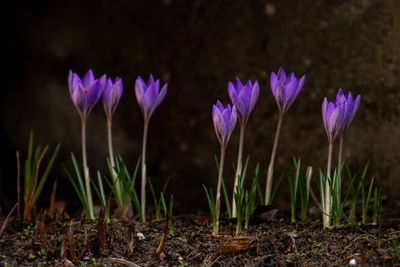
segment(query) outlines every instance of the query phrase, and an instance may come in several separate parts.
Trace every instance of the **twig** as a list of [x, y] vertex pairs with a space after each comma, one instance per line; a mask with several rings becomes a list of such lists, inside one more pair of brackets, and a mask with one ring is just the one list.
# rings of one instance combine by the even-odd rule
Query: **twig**
[[47, 244], [47, 240], [45, 224], [45, 212], [41, 209], [40, 213], [39, 222], [36, 224], [38, 224], [41, 238], [42, 245], [47, 253], [48, 249]]
[[67, 233], [69, 245], [70, 253], [70, 257], [73, 262], [76, 262], [76, 257], [74, 241], [74, 231], [72, 227], [72, 220], [69, 225]]
[[1, 227], [0, 230], [0, 236], [2, 235], [3, 231], [4, 231], [7, 224], [11, 216], [15, 209], [18, 205], [18, 204], [19, 203], [15, 204], [13, 208], [12, 208], [3, 222]]
[[221, 256], [218, 256], [215, 260], [211, 262], [211, 259], [212, 255], [208, 255], [208, 257], [207, 255], [203, 261], [202, 266], [209, 267], [213, 265], [218, 261]]
[[48, 149], [48, 146], [46, 146], [42, 152], [37, 162], [36, 167], [35, 181], [34, 184], [31, 194], [30, 198], [29, 199], [29, 205], [30, 205], [33, 199], [37, 186], [37, 185], [39, 178], [39, 171], [40, 165]]
[[[167, 218], [163, 231], [161, 237], [159, 245], [156, 251], [156, 255], [161, 259], [161, 254], [163, 249], [165, 245], [165, 240], [167, 235], [168, 227], [168, 219], [169, 218]], [[168, 217], [168, 214], [167, 216]]]
[[296, 248], [294, 234], [291, 232], [287, 234], [289, 235], [291, 242], [291, 244], [287, 250], [287, 252], [291, 251], [292, 249], [294, 253], [297, 253], [298, 251], [297, 246]]
[[134, 252], [134, 237], [135, 229], [135, 225], [134, 221], [132, 221], [129, 226], [128, 231], [128, 242], [129, 252], [132, 253]]
[[82, 257], [83, 259], [83, 257], [88, 250], [88, 235], [86, 230], [85, 228], [84, 241], [84, 245], [78, 257], [77, 256], [77, 260], [80, 260]]
[[104, 261], [113, 262], [115, 262], [129, 266], [138, 267], [139, 267], [141, 266], [133, 262], [126, 260], [122, 258], [115, 258], [111, 257], [109, 258], [104, 259]]
[[105, 211], [105, 207], [102, 207], [100, 210], [99, 214], [98, 225], [98, 238], [100, 245], [101, 251], [103, 252], [107, 251], [106, 232], [106, 224]]

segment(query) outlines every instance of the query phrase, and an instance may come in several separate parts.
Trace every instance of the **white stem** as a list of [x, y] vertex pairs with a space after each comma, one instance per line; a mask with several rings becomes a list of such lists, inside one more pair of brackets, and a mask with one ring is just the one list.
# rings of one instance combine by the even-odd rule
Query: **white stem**
[[333, 140], [330, 140], [329, 143], [328, 160], [327, 165], [327, 169], [325, 187], [325, 210], [323, 210], [323, 220], [324, 228], [326, 228], [330, 226], [331, 209], [330, 207], [331, 193], [330, 195], [331, 188], [330, 190], [331, 170], [332, 153], [333, 149]]
[[223, 174], [223, 170], [225, 154], [225, 146], [223, 145], [221, 145], [220, 161], [219, 168], [219, 173], [217, 187], [215, 202], [216, 216], [216, 222], [215, 226], [213, 230], [213, 235], [217, 235], [218, 233], [219, 224], [220, 208], [220, 199], [221, 183]]
[[143, 136], [142, 151], [142, 170], [141, 197], [141, 204], [142, 220], [144, 223], [145, 219], [146, 197], [146, 183], [147, 179], [146, 172], [146, 156], [147, 136], [148, 126], [149, 120], [145, 117], [144, 124]]
[[117, 178], [117, 174], [114, 168], [115, 168], [115, 163], [113, 150], [112, 139], [112, 120], [111, 118], [107, 118], [107, 128], [108, 140], [109, 156], [112, 169], [111, 172], [112, 179], [114, 186], [115, 184], [116, 196], [116, 200], [119, 207], [123, 204], [122, 201], [122, 196], [120, 184]]
[[267, 205], [271, 204], [272, 183], [274, 168], [275, 159], [280, 135], [282, 124], [284, 113], [280, 113], [279, 118], [278, 125], [276, 130], [274, 142], [270, 161], [268, 168], [267, 177], [266, 187], [265, 200], [265, 205]]
[[83, 168], [85, 181], [86, 193], [87, 200], [88, 204], [89, 212], [90, 219], [94, 219], [93, 203], [92, 198], [90, 183], [89, 169], [88, 166], [87, 162], [86, 143], [86, 118], [82, 117], [81, 121], [82, 129], [82, 152]]
[[239, 178], [242, 173], [242, 161], [243, 147], [245, 131], [246, 123], [244, 120], [241, 124], [240, 129], [239, 149], [238, 152], [237, 166], [235, 175], [233, 191], [232, 200], [232, 217], [236, 219], [237, 213], [236, 204], [235, 200], [235, 196], [237, 189], [238, 182]]

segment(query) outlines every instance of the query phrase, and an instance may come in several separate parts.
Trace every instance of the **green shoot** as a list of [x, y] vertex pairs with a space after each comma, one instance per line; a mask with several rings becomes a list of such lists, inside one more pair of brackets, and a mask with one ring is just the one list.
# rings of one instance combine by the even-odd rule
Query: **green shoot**
[[[141, 158], [138, 159], [135, 169], [132, 175], [130, 175], [125, 163], [122, 158], [119, 154], [116, 158], [116, 166], [117, 180], [121, 182], [122, 199], [124, 203], [132, 202], [134, 208], [138, 216], [140, 221], [144, 221], [142, 219], [141, 204], [138, 196], [135, 189], [135, 184], [140, 164]], [[115, 191], [112, 189], [112, 191], [115, 196]]]
[[257, 164], [254, 173], [251, 187], [249, 191], [245, 189], [245, 182], [247, 171], [249, 158], [248, 157], [244, 165], [243, 171], [239, 177], [235, 195], [235, 200], [237, 215], [236, 236], [241, 232], [243, 220], [244, 220], [244, 226], [246, 230], [249, 224], [250, 216], [253, 214], [254, 210], [256, 196], [258, 191], [259, 183], [258, 176], [259, 178], [259, 164]]
[[111, 203], [110, 202], [111, 198], [111, 194], [108, 198], [108, 200], [107, 200], [105, 195], [103, 183], [101, 175], [99, 171], [97, 173], [98, 187], [92, 179], [91, 181], [97, 195], [100, 200], [102, 208], [103, 207], [104, 207], [105, 217], [107, 221], [107, 223], [110, 219], [110, 207]]
[[290, 170], [288, 173], [289, 188], [290, 192], [291, 206], [291, 221], [293, 224], [296, 220], [295, 216], [296, 208], [296, 203], [298, 188], [300, 172], [301, 163], [301, 159], [296, 160], [295, 156], [294, 158], [293, 156], [293, 161], [295, 169], [295, 173], [294, 177], [292, 177], [292, 173]]
[[214, 198], [212, 188], [210, 187], [209, 191], [203, 183], [203, 187], [205, 191], [209, 208], [212, 222], [212, 226], [213, 230], [217, 227], [217, 216], [215, 199]]
[[270, 199], [269, 204], [272, 204], [278, 189], [285, 175], [289, 168], [289, 165], [286, 165], [281, 174], [272, 191]]
[[259, 163], [257, 163], [255, 170], [251, 188], [249, 194], [248, 192], [248, 195], [246, 190], [245, 209], [245, 229], [249, 229], [248, 228], [250, 217], [254, 211], [256, 195], [258, 190], [259, 184]]
[[361, 188], [362, 204], [362, 223], [365, 224], [367, 219], [367, 215], [368, 209], [369, 204], [372, 190], [374, 181], [374, 177], [373, 177], [370, 182], [369, 189], [368, 187], [368, 191], [366, 194], [364, 185], [363, 184]]
[[73, 166], [75, 171], [77, 183], [75, 180], [72, 175], [71, 175], [63, 163], [62, 166], [67, 176], [74, 188], [74, 189], [78, 196], [86, 213], [87, 218], [90, 218], [90, 214], [89, 205], [88, 201], [84, 184], [84, 180], [82, 178], [77, 161], [73, 153], [71, 153], [71, 155]]
[[374, 192], [374, 197], [373, 212], [372, 219], [374, 224], [378, 223], [377, 222], [378, 216], [379, 216], [380, 210], [382, 206], [382, 188], [378, 189], [379, 188], [375, 187]]
[[226, 206], [228, 218], [231, 219], [232, 217], [231, 209], [230, 204], [229, 198], [226, 188], [223, 178], [222, 179], [221, 183], [222, 189], [222, 190]]
[[[232, 218], [232, 213], [229, 198], [224, 181], [223, 177], [221, 177], [221, 185], [223, 193], [223, 195], [226, 206], [228, 217], [228, 218]], [[214, 157], [217, 169], [218, 172], [220, 166], [219, 163], [217, 156], [215, 155]]]
[[[41, 194], [43, 188], [52, 168], [59, 150], [60, 148], [60, 144], [57, 145], [44, 171], [39, 178], [39, 174], [40, 166], [48, 149], [47, 145], [42, 151], [40, 146], [37, 146], [34, 151], [33, 146], [33, 131], [31, 131], [29, 137], [28, 146], [27, 157], [25, 161], [24, 178], [24, 219], [32, 220], [32, 211], [35, 207], [36, 202], [38, 198]], [[19, 153], [17, 150], [17, 158], [19, 162]]]
[[170, 235], [174, 235], [173, 227], [172, 222], [173, 203], [173, 196], [171, 193], [170, 199], [168, 213], [168, 226]]
[[160, 218], [160, 212], [162, 201], [164, 201], [164, 197], [165, 191], [169, 181], [169, 177], [166, 181], [164, 185], [160, 194], [160, 197], [157, 201], [157, 197], [152, 183], [150, 178], [149, 176], [148, 181], [149, 187], [153, 197], [154, 203], [156, 220], [159, 220]]
[[398, 245], [395, 239], [396, 238], [390, 238], [390, 239], [392, 242], [396, 255], [398, 260], [400, 260], [400, 249], [399, 251]]

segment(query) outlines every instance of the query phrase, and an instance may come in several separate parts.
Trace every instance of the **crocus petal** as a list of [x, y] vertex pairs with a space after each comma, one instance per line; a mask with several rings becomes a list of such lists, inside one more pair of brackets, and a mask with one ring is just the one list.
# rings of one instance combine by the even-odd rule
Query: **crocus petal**
[[258, 81], [255, 81], [254, 85], [252, 89], [251, 99], [250, 102], [249, 111], [251, 112], [253, 110], [256, 103], [259, 97], [259, 85]]
[[94, 83], [95, 80], [93, 72], [90, 68], [87, 73], [86, 73], [82, 79], [82, 84], [85, 88], [90, 87], [90, 85]]
[[221, 113], [224, 109], [224, 108], [221, 102], [218, 100], [216, 104], [217, 107], [220, 111]]
[[342, 127], [342, 119], [343, 115], [341, 110], [339, 107], [334, 110], [329, 119], [328, 126], [328, 136], [329, 140], [334, 140], [336, 137], [339, 131]]
[[241, 99], [245, 109], [245, 112], [248, 113], [252, 110], [250, 110], [250, 105], [252, 90], [253, 89], [251, 85], [250, 87], [248, 82], [246, 85], [242, 87], [242, 89], [239, 93], [239, 98]]
[[277, 76], [278, 76], [278, 80], [282, 82], [286, 81], [287, 77], [286, 79], [286, 74], [283, 68], [281, 67], [280, 66]]
[[306, 76], [304, 75], [298, 80], [296, 93], [294, 97], [294, 98], [298, 98], [297, 97], [301, 91], [301, 90], [304, 85]]
[[87, 108], [87, 101], [86, 94], [84, 90], [84, 89], [80, 83], [78, 83], [73, 90], [73, 92], [71, 95], [72, 100], [74, 104], [81, 116], [85, 116], [88, 115]]
[[108, 79], [103, 93], [103, 105], [107, 116], [110, 117], [113, 115], [122, 95], [123, 90], [122, 85], [122, 81], [118, 76], [113, 84], [111, 79]]
[[94, 106], [98, 101], [102, 95], [102, 91], [101, 82], [98, 80], [97, 80], [88, 88], [84, 88], [86, 96], [87, 102], [87, 106], [88, 114]]
[[147, 88], [148, 87], [154, 84], [154, 79], [152, 74], [150, 74], [147, 84]]
[[243, 87], [243, 84], [237, 76], [234, 81], [234, 85], [236, 93], [239, 93]]
[[283, 93], [285, 94], [284, 98], [284, 102], [285, 112], [290, 107], [293, 102], [294, 102], [297, 89], [297, 82], [296, 78], [291, 78], [293, 79], [289, 80], [284, 89], [285, 92]]
[[275, 88], [275, 98], [280, 111], [283, 112], [284, 112], [284, 105], [285, 97], [285, 93], [283, 85], [279, 82], [278, 82]]
[[237, 94], [236, 89], [233, 83], [232, 82], [228, 82], [228, 94], [232, 103], [233, 103], [233, 95], [236, 94]]
[[168, 83], [166, 83], [161, 90], [158, 96], [154, 106], [154, 109], [157, 108], [164, 99], [166, 95], [167, 91]]
[[359, 94], [354, 101], [353, 108], [350, 115], [349, 116], [347, 122], [346, 127], [349, 127], [350, 124], [352, 120], [353, 120], [356, 113], [359, 107], [361, 99], [361, 97]]
[[141, 104], [144, 95], [146, 86], [142, 78], [140, 76], [136, 79], [135, 86], [135, 92], [136, 98], [139, 104], [140, 102]]
[[237, 110], [235, 105], [234, 105], [231, 111], [230, 122], [229, 136], [227, 137], [229, 138], [233, 131], [235, 127], [237, 119]]
[[142, 104], [145, 117], [150, 117], [152, 113], [154, 110], [154, 104], [156, 100], [157, 96], [156, 88], [155, 87], [153, 83], [151, 86], [147, 87], [147, 89], [142, 100]]
[[233, 97], [231, 100], [233, 104], [237, 107], [237, 110], [240, 120], [243, 121], [247, 120], [248, 116], [248, 111], [245, 104], [244, 103], [240, 97], [235, 93], [233, 93]]
[[326, 96], [323, 101], [322, 108], [322, 116], [325, 130], [327, 131], [327, 120], [328, 120], [327, 116], [327, 112], [328, 102]]
[[215, 131], [218, 139], [221, 145], [224, 143], [224, 139], [223, 139], [225, 131], [225, 125], [222, 114], [221, 113], [217, 105], [213, 105], [213, 122]]

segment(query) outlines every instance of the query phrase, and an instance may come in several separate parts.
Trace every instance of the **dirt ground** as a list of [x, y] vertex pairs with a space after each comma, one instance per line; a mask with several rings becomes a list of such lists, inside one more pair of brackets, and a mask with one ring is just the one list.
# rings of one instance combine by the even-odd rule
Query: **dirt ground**
[[[399, 266], [400, 262], [396, 255], [392, 240], [400, 241], [399, 219], [386, 215], [378, 225], [361, 225], [359, 229], [346, 226], [334, 229], [324, 230], [318, 217], [291, 224], [288, 212], [279, 211], [271, 218], [260, 220], [262, 216], [254, 217], [248, 229], [243, 231], [239, 236], [235, 236], [235, 222], [222, 219], [220, 225], [220, 235], [211, 236], [211, 224], [208, 217], [196, 215], [173, 217], [173, 235], [167, 231], [165, 219], [143, 223], [136, 221], [111, 220], [105, 227], [105, 242], [101, 242], [102, 237], [98, 233], [98, 223], [47, 218], [45, 223], [11, 220], [0, 238], [0, 266], [157, 266], [352, 266], [353, 262], [357, 266]], [[160, 240], [166, 231], [164, 247], [160, 246]]]

